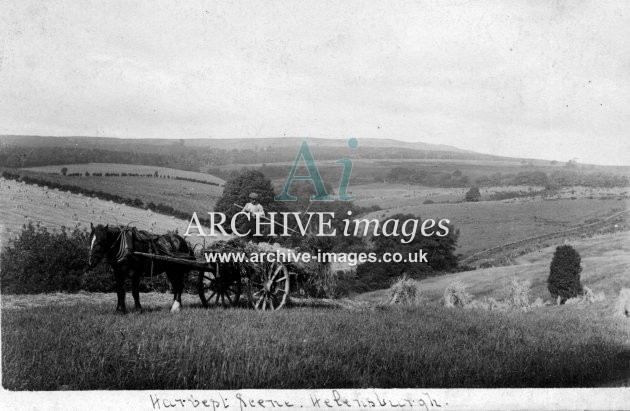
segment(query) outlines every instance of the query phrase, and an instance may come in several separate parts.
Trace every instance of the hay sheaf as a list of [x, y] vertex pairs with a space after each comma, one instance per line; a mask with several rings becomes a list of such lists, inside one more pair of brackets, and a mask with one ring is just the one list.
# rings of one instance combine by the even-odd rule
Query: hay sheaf
[[394, 282], [391, 287], [389, 292], [391, 297], [389, 303], [389, 304], [412, 305], [416, 305], [421, 302], [421, 294], [418, 283], [407, 276], [403, 276]]
[[465, 286], [462, 282], [458, 281], [453, 281], [445, 290], [443, 296], [443, 300], [444, 306], [451, 308], [455, 307], [459, 307], [464, 308], [470, 305], [473, 300], [473, 296], [467, 292]]
[[604, 292], [595, 293], [591, 288], [584, 286], [582, 294], [576, 297], [569, 299], [564, 303], [568, 305], [577, 304], [591, 304], [597, 302], [604, 301], [606, 298]]
[[616, 302], [614, 312], [615, 316], [621, 317], [630, 318], [630, 288], [622, 288], [620, 292]]

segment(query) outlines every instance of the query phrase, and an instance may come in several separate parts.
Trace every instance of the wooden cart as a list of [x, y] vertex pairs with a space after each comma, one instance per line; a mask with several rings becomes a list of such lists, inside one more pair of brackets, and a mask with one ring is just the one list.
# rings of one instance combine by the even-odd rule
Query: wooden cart
[[200, 259], [166, 256], [149, 253], [135, 252], [133, 254], [146, 258], [180, 264], [189, 267], [192, 272], [197, 272], [197, 290], [201, 301], [204, 307], [217, 306], [231, 307], [239, 305], [244, 291], [250, 305], [257, 310], [276, 310], [282, 308], [287, 302], [289, 297], [291, 273], [285, 264], [265, 262], [256, 264], [250, 263], [220, 263], [206, 262], [205, 257]]

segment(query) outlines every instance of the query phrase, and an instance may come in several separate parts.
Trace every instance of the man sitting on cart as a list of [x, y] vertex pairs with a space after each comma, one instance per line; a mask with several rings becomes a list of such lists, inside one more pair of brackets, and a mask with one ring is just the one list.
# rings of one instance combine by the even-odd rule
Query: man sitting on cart
[[263, 207], [258, 201], [258, 194], [254, 192], [249, 194], [250, 201], [243, 207], [242, 211], [249, 213], [250, 217], [248, 227], [250, 231], [249, 232], [247, 238], [251, 241], [254, 237], [255, 232], [256, 228], [256, 216], [259, 215], [261, 219], [265, 214]]

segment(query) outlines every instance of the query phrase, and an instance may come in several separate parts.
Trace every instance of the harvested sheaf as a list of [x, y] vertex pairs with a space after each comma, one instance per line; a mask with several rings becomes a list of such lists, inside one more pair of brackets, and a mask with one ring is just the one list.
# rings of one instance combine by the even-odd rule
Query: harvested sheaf
[[593, 292], [589, 287], [584, 287], [582, 294], [576, 297], [568, 299], [565, 304], [571, 305], [572, 304], [590, 304], [601, 301], [605, 301], [605, 295], [603, 292], [597, 293]]
[[630, 289], [628, 288], [621, 289], [615, 305], [615, 316], [630, 318]]
[[467, 292], [465, 287], [463, 283], [459, 281], [454, 281], [446, 288], [443, 297], [443, 302], [445, 307], [451, 308], [455, 307], [462, 308], [466, 308], [473, 300], [473, 296]]
[[530, 302], [530, 298], [531, 290], [529, 281], [521, 281], [513, 280], [508, 297], [503, 300], [497, 300], [491, 297], [485, 297], [480, 300], [475, 300], [472, 295], [468, 294], [462, 284], [457, 282], [453, 283], [445, 290], [444, 297], [444, 305], [447, 307], [459, 307], [467, 309], [477, 309], [497, 311], [504, 311], [517, 310], [526, 311], [546, 305], [541, 298], [537, 298], [534, 302]]
[[391, 298], [389, 304], [411, 305], [417, 305], [421, 300], [421, 293], [417, 282], [404, 275], [392, 284], [390, 291]]

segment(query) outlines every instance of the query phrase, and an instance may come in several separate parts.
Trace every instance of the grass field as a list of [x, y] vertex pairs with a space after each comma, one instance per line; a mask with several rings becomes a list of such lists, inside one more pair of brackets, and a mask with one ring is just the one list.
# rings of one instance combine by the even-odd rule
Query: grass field
[[[540, 298], [544, 300], [551, 300], [546, 284], [549, 273], [549, 268], [556, 246], [565, 243], [558, 239], [556, 244], [518, 258], [516, 265], [475, 270], [428, 278], [419, 282], [419, 286], [425, 298], [433, 302], [438, 302], [447, 286], [456, 280], [460, 281], [475, 298], [490, 297], [503, 300], [507, 295], [513, 279], [531, 281], [531, 299]], [[603, 316], [610, 315], [615, 298], [623, 287], [630, 287], [630, 232], [622, 232], [573, 241], [569, 243], [580, 253], [582, 261], [581, 283], [596, 292], [605, 292], [606, 301], [593, 304], [588, 310]], [[379, 290], [357, 296], [357, 300], [381, 304], [389, 299], [388, 290]]]
[[[628, 320], [611, 316], [612, 301], [621, 287], [630, 287], [630, 238], [628, 233], [618, 233], [572, 242], [582, 256], [582, 283], [597, 292], [604, 292], [607, 300], [590, 305], [545, 307], [526, 312], [498, 312], [441, 308], [439, 300], [446, 286], [457, 278], [477, 297], [504, 298], [513, 278], [532, 281], [532, 298], [549, 299], [545, 283], [554, 246], [517, 258], [518, 265], [472, 271], [425, 279], [419, 284], [426, 301], [414, 307], [395, 307], [379, 305], [388, 298], [385, 290], [360, 296], [353, 302], [300, 305], [269, 314], [245, 309], [202, 309], [196, 295], [184, 295], [184, 310], [177, 314], [169, 314], [171, 295], [143, 293], [144, 314], [114, 315], [115, 295], [100, 294], [1, 296], [2, 386], [12, 390], [180, 389], [428, 387], [584, 387], [626, 384], [630, 371], [630, 327]], [[423, 217], [449, 218], [461, 230], [460, 251], [479, 249], [600, 219], [628, 205], [624, 200], [583, 198], [531, 201], [420, 205], [375, 212], [377, 218], [397, 212], [410, 212]], [[152, 231], [185, 230], [186, 222], [147, 211], [86, 197], [0, 179], [0, 219], [5, 227], [4, 237], [29, 219], [51, 226], [75, 224], [129, 222]], [[114, 193], [120, 194], [121, 187], [107, 186]], [[123, 181], [132, 181], [133, 177], [119, 177]]]
[[[488, 201], [475, 203], [439, 204], [418, 204], [400, 207], [394, 201], [391, 208], [373, 213], [368, 217], [382, 218], [398, 212], [409, 213], [425, 218], [448, 218], [460, 232], [457, 252], [465, 255], [488, 248], [536, 235], [550, 233], [601, 219], [628, 206], [627, 200], [590, 198], [569, 199], [563, 198], [554, 200], [530, 199], [519, 199], [514, 202]], [[0, 199], [0, 219], [6, 232], [13, 232], [29, 219], [53, 226], [72, 226], [78, 223], [89, 226], [90, 222], [115, 223], [126, 224], [131, 221], [138, 221], [137, 226], [152, 231], [163, 232], [177, 228], [181, 234], [187, 228], [187, 222], [147, 211], [86, 197], [77, 196], [9, 181], [2, 181], [2, 188], [8, 194]], [[100, 190], [131, 198], [140, 198], [146, 202], [164, 202], [180, 210], [202, 212], [211, 211], [221, 191], [219, 187], [184, 181], [134, 177], [68, 177], [37, 173], [56, 181], [62, 181], [95, 190]], [[393, 186], [392, 192], [399, 189]]]
[[139, 177], [92, 177], [66, 176], [29, 171], [23, 171], [23, 173], [54, 182], [81, 187], [87, 190], [100, 191], [131, 199], [138, 198], [146, 204], [152, 202], [156, 204], [161, 203], [172, 207], [177, 210], [192, 214], [192, 212], [205, 213], [213, 210], [215, 204], [222, 192], [222, 187], [188, 181], [170, 179]]
[[425, 219], [434, 218], [439, 219], [444, 218], [449, 219], [456, 229], [460, 230], [457, 252], [466, 255], [492, 247], [534, 236], [550, 233], [600, 220], [628, 207], [627, 199], [596, 199], [580, 198], [573, 200], [569, 199], [535, 200], [522, 199], [514, 202], [488, 201], [473, 203], [443, 204], [431, 204], [392, 208], [371, 213], [368, 217], [382, 219], [396, 213], [410, 213]]
[[76, 164], [56, 165], [26, 168], [28, 170], [38, 172], [60, 174], [63, 167], [67, 168], [67, 174], [78, 173], [85, 174], [85, 172], [94, 173], [125, 173], [148, 174], [152, 174], [157, 171], [160, 176], [165, 176], [187, 178], [200, 180], [220, 184], [224, 184], [225, 180], [209, 174], [169, 168], [130, 164], [104, 163], [87, 163], [85, 164]]
[[[176, 230], [182, 235], [185, 231], [189, 222], [150, 211], [118, 204], [111, 202], [18, 182], [5, 180], [0, 178], [0, 190], [3, 194], [0, 198], [0, 237], [3, 241], [19, 232], [22, 225], [30, 221], [51, 228], [59, 228], [63, 226], [70, 228], [76, 227], [89, 229], [90, 223], [97, 224], [128, 224], [157, 233], [163, 233]], [[195, 241], [197, 237], [189, 237]]]
[[3, 387], [12, 390], [178, 389], [429, 387], [580, 387], [599, 386], [627, 374], [630, 355], [627, 344], [628, 330], [612, 319], [601, 319], [596, 323], [584, 319], [584, 314], [563, 308], [550, 312], [504, 314], [454, 310], [429, 304], [412, 308], [376, 308], [360, 310], [333, 308], [294, 308], [272, 313], [262, 313], [244, 309], [204, 309], [188, 306], [179, 314], [171, 315], [163, 304], [149, 305], [143, 314], [114, 315], [112, 302], [83, 302], [71, 306], [51, 303], [44, 307], [2, 308], [2, 363]]
[[[414, 185], [387, 183], [372, 183], [352, 186], [352, 193], [355, 197], [356, 204], [363, 206], [377, 205], [383, 208], [395, 208], [421, 205], [428, 200], [438, 203], [457, 202], [463, 202], [468, 188], [452, 188], [430, 187]], [[621, 197], [627, 201], [629, 189], [620, 187], [612, 188], [566, 187], [558, 190], [552, 199], [590, 198], [608, 198], [615, 199]], [[480, 187], [481, 201], [489, 201], [494, 193], [541, 191], [545, 187], [537, 186], [493, 186], [489, 187]], [[510, 202], [539, 201], [543, 199], [539, 196], [533, 196], [516, 200], [507, 199], [502, 202]]]

